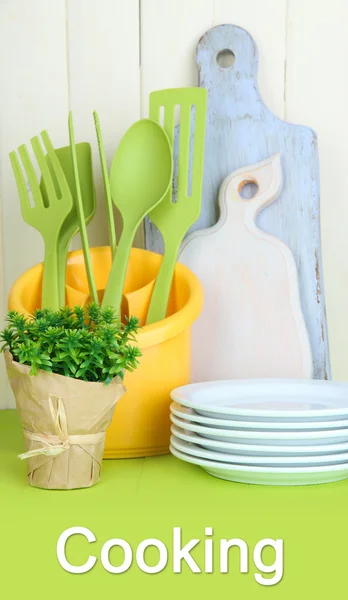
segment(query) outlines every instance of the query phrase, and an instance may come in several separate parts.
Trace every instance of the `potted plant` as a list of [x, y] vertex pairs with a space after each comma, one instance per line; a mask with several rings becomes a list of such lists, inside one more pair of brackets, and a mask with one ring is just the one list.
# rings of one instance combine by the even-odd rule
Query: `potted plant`
[[137, 367], [140, 350], [134, 343], [139, 324], [138, 318], [131, 317], [122, 324], [112, 307], [103, 308], [94, 303], [86, 307], [65, 308], [56, 312], [46, 309], [37, 309], [31, 317], [12, 310], [7, 315], [8, 326], [0, 334], [10, 383], [15, 396], [17, 408], [23, 429], [26, 452], [19, 457], [27, 459], [27, 468], [30, 485], [51, 489], [70, 489], [91, 486], [99, 481], [103, 454], [105, 433], [113, 414], [116, 403], [126, 391], [122, 382], [125, 370], [132, 371]]

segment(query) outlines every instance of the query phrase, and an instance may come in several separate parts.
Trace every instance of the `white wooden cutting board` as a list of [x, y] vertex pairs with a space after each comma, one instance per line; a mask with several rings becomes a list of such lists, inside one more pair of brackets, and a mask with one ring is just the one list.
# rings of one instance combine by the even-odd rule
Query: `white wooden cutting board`
[[[208, 98], [202, 207], [201, 215], [191, 230], [200, 230], [214, 225], [219, 218], [218, 193], [223, 180], [236, 169], [257, 163], [280, 151], [284, 183], [279, 199], [261, 212], [258, 223], [261, 228], [282, 240], [292, 250], [298, 271], [302, 308], [310, 338], [314, 365], [314, 377], [323, 379], [330, 378], [330, 368], [322, 274], [319, 217], [319, 180], [317, 142], [316, 134], [307, 127], [289, 124], [279, 119], [264, 105], [259, 93], [257, 83], [258, 58], [256, 45], [248, 32], [234, 25], [222, 25], [209, 30], [199, 41], [196, 58], [199, 76], [199, 85], [208, 89]], [[162, 253], [162, 239], [154, 225], [146, 221], [146, 248]], [[219, 53], [226, 50], [235, 55], [234, 64], [229, 68], [224, 68], [218, 64]]]
[[[220, 219], [214, 227], [191, 234], [182, 245], [179, 261], [185, 264], [199, 277], [204, 289], [204, 307], [200, 316], [193, 326], [192, 364], [191, 381], [196, 382], [221, 379], [271, 377], [298, 378], [312, 378], [313, 366], [310, 344], [301, 308], [296, 264], [289, 248], [277, 238], [260, 230], [256, 225], [255, 220], [258, 213], [278, 197], [282, 184], [280, 154], [252, 166], [238, 170], [226, 178], [221, 187], [219, 198]], [[256, 189], [255, 195], [250, 199], [243, 198], [243, 189], [246, 184], [252, 184]]]

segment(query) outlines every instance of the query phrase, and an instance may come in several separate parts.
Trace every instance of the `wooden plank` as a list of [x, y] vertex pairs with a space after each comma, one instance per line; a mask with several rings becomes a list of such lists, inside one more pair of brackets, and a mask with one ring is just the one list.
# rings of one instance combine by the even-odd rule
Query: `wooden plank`
[[[97, 209], [96, 214], [88, 229], [90, 245], [108, 245], [107, 216], [92, 110], [97, 110], [100, 119], [107, 160], [109, 168], [119, 141], [129, 126], [140, 117], [139, 22], [139, 4], [137, 0], [68, 0], [68, 19], [67, 24], [68, 40], [69, 90], [69, 105], [73, 112], [77, 141], [88, 141], [92, 144], [94, 170], [97, 198]], [[143, 245], [142, 228], [137, 236], [136, 245]], [[74, 247], [81, 247], [78, 238], [74, 243]], [[118, 235], [120, 230], [120, 222], [118, 222]]]
[[[43, 244], [40, 236], [36, 231], [25, 224], [21, 217], [17, 191], [8, 156], [9, 152], [39, 133], [42, 129], [47, 128], [55, 144], [63, 145], [68, 141], [65, 126], [68, 104], [68, 94], [66, 60], [66, 40], [65, 33], [66, 23], [65, 0], [56, 0], [52, 3], [45, 0], [30, 2], [26, 0], [6, 0], [0, 3], [0, 68], [1, 162], [0, 195], [2, 202], [4, 266], [3, 294], [6, 298], [13, 282], [25, 269], [42, 260], [43, 254]], [[0, 373], [0, 408], [14, 405], [5, 382], [6, 378]]]
[[348, 211], [348, 183], [345, 175], [347, 167], [348, 143], [345, 126], [348, 94], [348, 72], [345, 66], [345, 58], [348, 54], [348, 39], [346, 33], [346, 4], [345, 0], [336, 0], [329, 5], [325, 2], [289, 0], [287, 39], [286, 94], [286, 118], [292, 122], [305, 122], [317, 131], [319, 142], [321, 199], [321, 214], [325, 291], [328, 316], [330, 347], [333, 375], [335, 379], [348, 380], [348, 317], [346, 293], [348, 277], [348, 240], [347, 233]]

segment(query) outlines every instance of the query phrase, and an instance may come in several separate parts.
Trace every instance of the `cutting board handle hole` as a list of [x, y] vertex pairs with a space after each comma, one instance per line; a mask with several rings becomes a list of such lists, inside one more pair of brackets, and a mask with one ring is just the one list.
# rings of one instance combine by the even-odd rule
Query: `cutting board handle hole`
[[243, 200], [249, 200], [253, 198], [257, 193], [259, 188], [257, 183], [255, 181], [249, 180], [244, 180], [246, 181], [241, 182], [238, 188], [239, 195], [240, 195]]
[[220, 51], [219, 51], [216, 58], [217, 63], [220, 67], [224, 69], [228, 69], [232, 67], [235, 61], [235, 56], [233, 52], [229, 49], [224, 49]]

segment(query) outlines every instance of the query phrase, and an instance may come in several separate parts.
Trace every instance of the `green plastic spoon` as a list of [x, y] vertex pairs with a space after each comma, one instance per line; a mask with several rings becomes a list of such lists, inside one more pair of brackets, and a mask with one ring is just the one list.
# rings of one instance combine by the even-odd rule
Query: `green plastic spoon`
[[113, 200], [121, 213], [123, 221], [123, 228], [112, 266], [103, 300], [102, 306], [114, 306], [119, 312], [130, 251], [137, 228], [146, 215], [159, 204], [168, 191], [172, 181], [173, 162], [172, 149], [168, 136], [160, 125], [149, 119], [142, 119], [131, 126], [122, 139], [114, 157], [110, 175], [110, 187]]
[[[72, 239], [79, 231], [79, 220], [77, 210], [77, 205], [75, 180], [70, 146], [63, 147], [56, 149], [50, 146], [48, 138], [45, 145], [54, 151], [61, 165], [67, 182], [74, 200], [72, 209], [62, 225], [58, 240], [58, 268], [59, 290], [59, 302], [61, 307], [66, 304], [65, 295], [66, 267], [67, 255], [70, 243]], [[93, 176], [92, 161], [92, 153], [90, 144], [86, 142], [76, 144], [77, 159], [84, 213], [86, 225], [91, 221], [95, 213], [96, 207], [96, 200]], [[48, 206], [48, 198], [43, 179], [42, 177], [40, 186], [45, 206]], [[52, 169], [49, 156], [45, 156], [53, 178], [54, 180], [54, 173]], [[46, 132], [42, 132], [43, 137]]]

